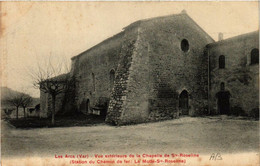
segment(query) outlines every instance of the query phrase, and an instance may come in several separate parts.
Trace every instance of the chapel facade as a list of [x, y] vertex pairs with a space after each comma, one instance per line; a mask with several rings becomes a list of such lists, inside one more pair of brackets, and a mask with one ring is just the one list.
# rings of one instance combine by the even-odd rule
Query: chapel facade
[[[259, 35], [258, 31], [223, 40], [221, 33], [220, 40], [216, 42], [195, 22], [184, 12], [178, 14], [137, 21], [125, 27], [123, 31], [72, 58], [72, 67], [69, 75], [76, 78], [74, 91], [60, 95], [56, 110], [61, 113], [67, 110], [79, 111], [85, 114], [96, 114], [106, 117], [106, 122], [111, 124], [120, 125], [176, 118], [180, 116], [197, 116], [213, 114], [230, 114], [235, 111], [245, 115], [251, 115], [258, 111], [259, 105]], [[46, 117], [50, 111], [50, 97], [41, 91], [42, 117]]]

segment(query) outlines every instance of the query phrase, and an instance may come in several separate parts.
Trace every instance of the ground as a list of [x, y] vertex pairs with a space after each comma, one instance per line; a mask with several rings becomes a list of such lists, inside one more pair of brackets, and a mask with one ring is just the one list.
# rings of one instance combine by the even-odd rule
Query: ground
[[95, 115], [86, 115], [80, 114], [78, 115], [69, 117], [63, 116], [59, 116], [55, 118], [55, 123], [53, 126], [51, 123], [51, 118], [29, 118], [11, 119], [7, 119], [7, 120], [9, 123], [17, 128], [28, 128], [26, 129], [33, 128], [59, 127], [63, 127], [82, 126], [92, 126], [96, 124], [106, 123], [104, 122], [106, 118], [101, 116]]
[[100, 153], [113, 154], [145, 153], [153, 154], [158, 153], [179, 153], [181, 152], [205, 154], [214, 153], [255, 152], [259, 152], [259, 121], [234, 118], [226, 116], [217, 116], [213, 117], [184, 117], [179, 119], [150, 123], [119, 127], [102, 124], [93, 126], [77, 127], [44, 128], [30, 129], [16, 129], [7, 122], [2, 120], [2, 145], [1, 149], [3, 158], [17, 156], [25, 157], [40, 156], [49, 156], [53, 157], [56, 154], [63, 154], [67, 153], [72, 154], [89, 154]]

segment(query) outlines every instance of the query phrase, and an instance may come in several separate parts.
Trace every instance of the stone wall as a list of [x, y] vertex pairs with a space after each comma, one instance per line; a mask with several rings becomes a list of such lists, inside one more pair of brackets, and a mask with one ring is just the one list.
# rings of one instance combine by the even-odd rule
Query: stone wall
[[[56, 110], [72, 110], [79, 111], [86, 114], [92, 113], [96, 110], [100, 110], [106, 117], [106, 122], [117, 125], [137, 123], [149, 121], [154, 121], [173, 118], [177, 118], [182, 112], [180, 108], [180, 95], [183, 91], [188, 92], [188, 115], [193, 116], [211, 113], [216, 113], [217, 107], [215, 95], [218, 92], [221, 81], [225, 83], [227, 88], [231, 93], [231, 103], [232, 107], [236, 106], [244, 110], [249, 115], [251, 110], [258, 107], [258, 92], [259, 74], [258, 69], [259, 65], [251, 65], [247, 62], [250, 60], [250, 53], [253, 48], [258, 48], [258, 34], [254, 33], [219, 42], [216, 42], [205, 32], [184, 12], [180, 14], [138, 21], [128, 26], [120, 33], [102, 42], [77, 56], [72, 58], [72, 68], [70, 74], [71, 77], [75, 77], [76, 82], [72, 92], [63, 94], [57, 97], [57, 101]], [[43, 116], [48, 115], [48, 104], [50, 101], [50, 96], [41, 92], [41, 105], [43, 112]], [[226, 69], [218, 69], [218, 58], [221, 54], [226, 56]]]
[[[71, 81], [70, 82], [70, 88], [57, 95], [56, 96], [55, 109], [55, 113], [58, 115], [62, 115], [67, 114], [67, 113], [72, 111], [73, 113], [74, 107], [74, 82], [75, 84], [73, 77], [70, 77], [70, 73], [68, 73], [66, 74], [59, 75], [56, 77], [50, 79], [62, 81], [61, 80], [63, 79], [64, 80], [70, 79], [74, 81]], [[49, 117], [51, 116], [52, 108], [52, 98], [50, 94], [43, 91], [40, 91], [40, 117], [43, 118]]]
[[[144, 30], [143, 37], [148, 45], [149, 67], [149, 81], [148, 85], [149, 89], [149, 116], [150, 120], [154, 120], [174, 118], [178, 117], [179, 113], [179, 96], [182, 91], [185, 90], [189, 93], [189, 115], [197, 115], [202, 114], [207, 105], [208, 59], [206, 55], [204, 55], [204, 46], [214, 41], [202, 30], [185, 14], [180, 14], [173, 17], [166, 17], [143, 23]], [[187, 52], [184, 52], [181, 48], [181, 43], [184, 38], [189, 42], [189, 48]]]
[[[98, 107], [102, 107], [103, 109], [107, 109], [107, 107], [113, 86], [110, 85], [112, 84], [110, 74], [112, 70], [116, 72], [118, 64], [120, 51], [122, 42], [122, 37], [125, 32], [122, 32], [104, 41], [88, 50], [77, 56], [72, 59], [72, 66], [71, 75], [75, 76], [76, 80], [77, 80], [75, 90], [75, 104], [78, 110], [84, 113], [93, 113], [93, 108]], [[101, 111], [107, 111], [103, 110]]]
[[[231, 93], [230, 103], [231, 109], [242, 109], [246, 115], [250, 115], [252, 110], [259, 107], [259, 64], [250, 65], [250, 54], [252, 49], [257, 48], [259, 49], [259, 34], [260, 33], [256, 32], [251, 33], [239, 36], [208, 45], [208, 53], [210, 57], [210, 98], [210, 109], [211, 113], [218, 113], [216, 93], [220, 90], [220, 85], [222, 81], [225, 85], [225, 89]], [[225, 58], [225, 68], [220, 70], [219, 65], [219, 56], [224, 54]]]
[[[46, 118], [51, 116], [52, 106], [52, 102], [51, 104], [52, 99], [51, 95], [50, 95], [47, 93], [45, 93], [41, 91], [40, 98], [40, 117], [42, 118]], [[63, 104], [64, 98], [64, 94], [62, 93], [56, 96], [55, 113], [56, 111], [56, 113], [60, 111], [61, 111]]]
[[40, 91], [40, 116], [41, 118], [45, 118], [47, 117], [48, 107], [48, 94], [43, 92], [44, 91]]
[[143, 29], [141, 25], [137, 25], [139, 26], [135, 28], [136, 40], [135, 44], [135, 48], [132, 53], [132, 58], [131, 65], [129, 68], [129, 74], [127, 87], [127, 91], [124, 108], [121, 116], [121, 123], [123, 124], [127, 124], [144, 122], [148, 121], [149, 111], [148, 113], [148, 109], [149, 81], [149, 65], [148, 45], [144, 38], [143, 37]]
[[[135, 54], [136, 50], [136, 45], [138, 33], [138, 28], [134, 27], [133, 27], [126, 30], [125, 29], [125, 34], [123, 39], [118, 66], [115, 76], [115, 84], [112, 93], [111, 100], [110, 100], [108, 113], [106, 118], [106, 122], [118, 125], [122, 124], [124, 120], [122, 122], [122, 117], [127, 118], [128, 120], [128, 116], [124, 116], [124, 112], [126, 111], [126, 106], [129, 101], [127, 98], [127, 95], [132, 92], [128, 90], [130, 68], [131, 70], [133, 63], [133, 54]], [[139, 89], [134, 90], [135, 91]]]
[[[131, 29], [131, 35], [125, 36], [116, 77], [116, 84], [109, 107], [109, 113], [107, 117], [107, 122], [118, 124], [138, 123], [143, 122], [174, 118], [178, 117], [179, 97], [182, 90], [187, 90], [189, 94], [189, 115], [195, 115], [202, 114], [205, 108], [208, 108], [207, 102], [208, 92], [208, 58], [203, 47], [207, 44], [214, 41], [202, 30], [185, 14], [181, 14], [172, 16], [152, 19], [134, 23], [127, 30]], [[185, 54], [180, 47], [182, 39], [188, 39], [190, 46], [189, 50]]]

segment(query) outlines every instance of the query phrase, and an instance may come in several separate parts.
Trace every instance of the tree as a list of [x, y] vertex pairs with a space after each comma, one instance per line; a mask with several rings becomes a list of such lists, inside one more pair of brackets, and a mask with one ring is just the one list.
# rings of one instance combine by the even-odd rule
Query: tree
[[24, 95], [22, 100], [21, 105], [23, 108], [24, 114], [24, 118], [26, 118], [26, 116], [25, 109], [31, 104], [32, 104], [33, 99], [32, 98], [32, 97], [28, 95]]
[[[33, 83], [34, 87], [41, 89], [39, 90], [50, 95], [52, 100], [51, 101], [51, 113], [52, 115], [51, 122], [53, 126], [55, 123], [55, 117], [56, 109], [55, 111], [56, 103], [56, 98], [59, 94], [64, 93], [65, 93], [71, 89], [71, 87], [73, 87], [75, 79], [71, 76], [70, 78], [69, 69], [66, 64], [62, 60], [61, 62], [54, 65], [52, 65], [50, 58], [49, 61], [47, 65], [43, 68], [38, 63], [38, 69], [36, 70], [32, 70], [35, 72], [30, 74], [33, 80]], [[65, 74], [61, 74], [65, 72], [66, 70]]]
[[13, 94], [8, 97], [7, 100], [8, 103], [16, 107], [16, 119], [18, 119], [18, 110], [22, 103], [23, 99], [23, 98], [25, 94], [21, 93], [15, 93], [17, 94]]

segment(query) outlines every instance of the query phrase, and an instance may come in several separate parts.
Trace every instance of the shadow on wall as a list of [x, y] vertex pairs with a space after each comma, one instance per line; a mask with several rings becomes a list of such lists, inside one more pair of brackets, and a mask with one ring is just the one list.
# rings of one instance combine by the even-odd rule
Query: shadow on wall
[[166, 83], [160, 83], [157, 88], [158, 90], [156, 98], [148, 100], [149, 120], [154, 121], [168, 119], [176, 118], [179, 116], [178, 109], [178, 93], [173, 89]]

